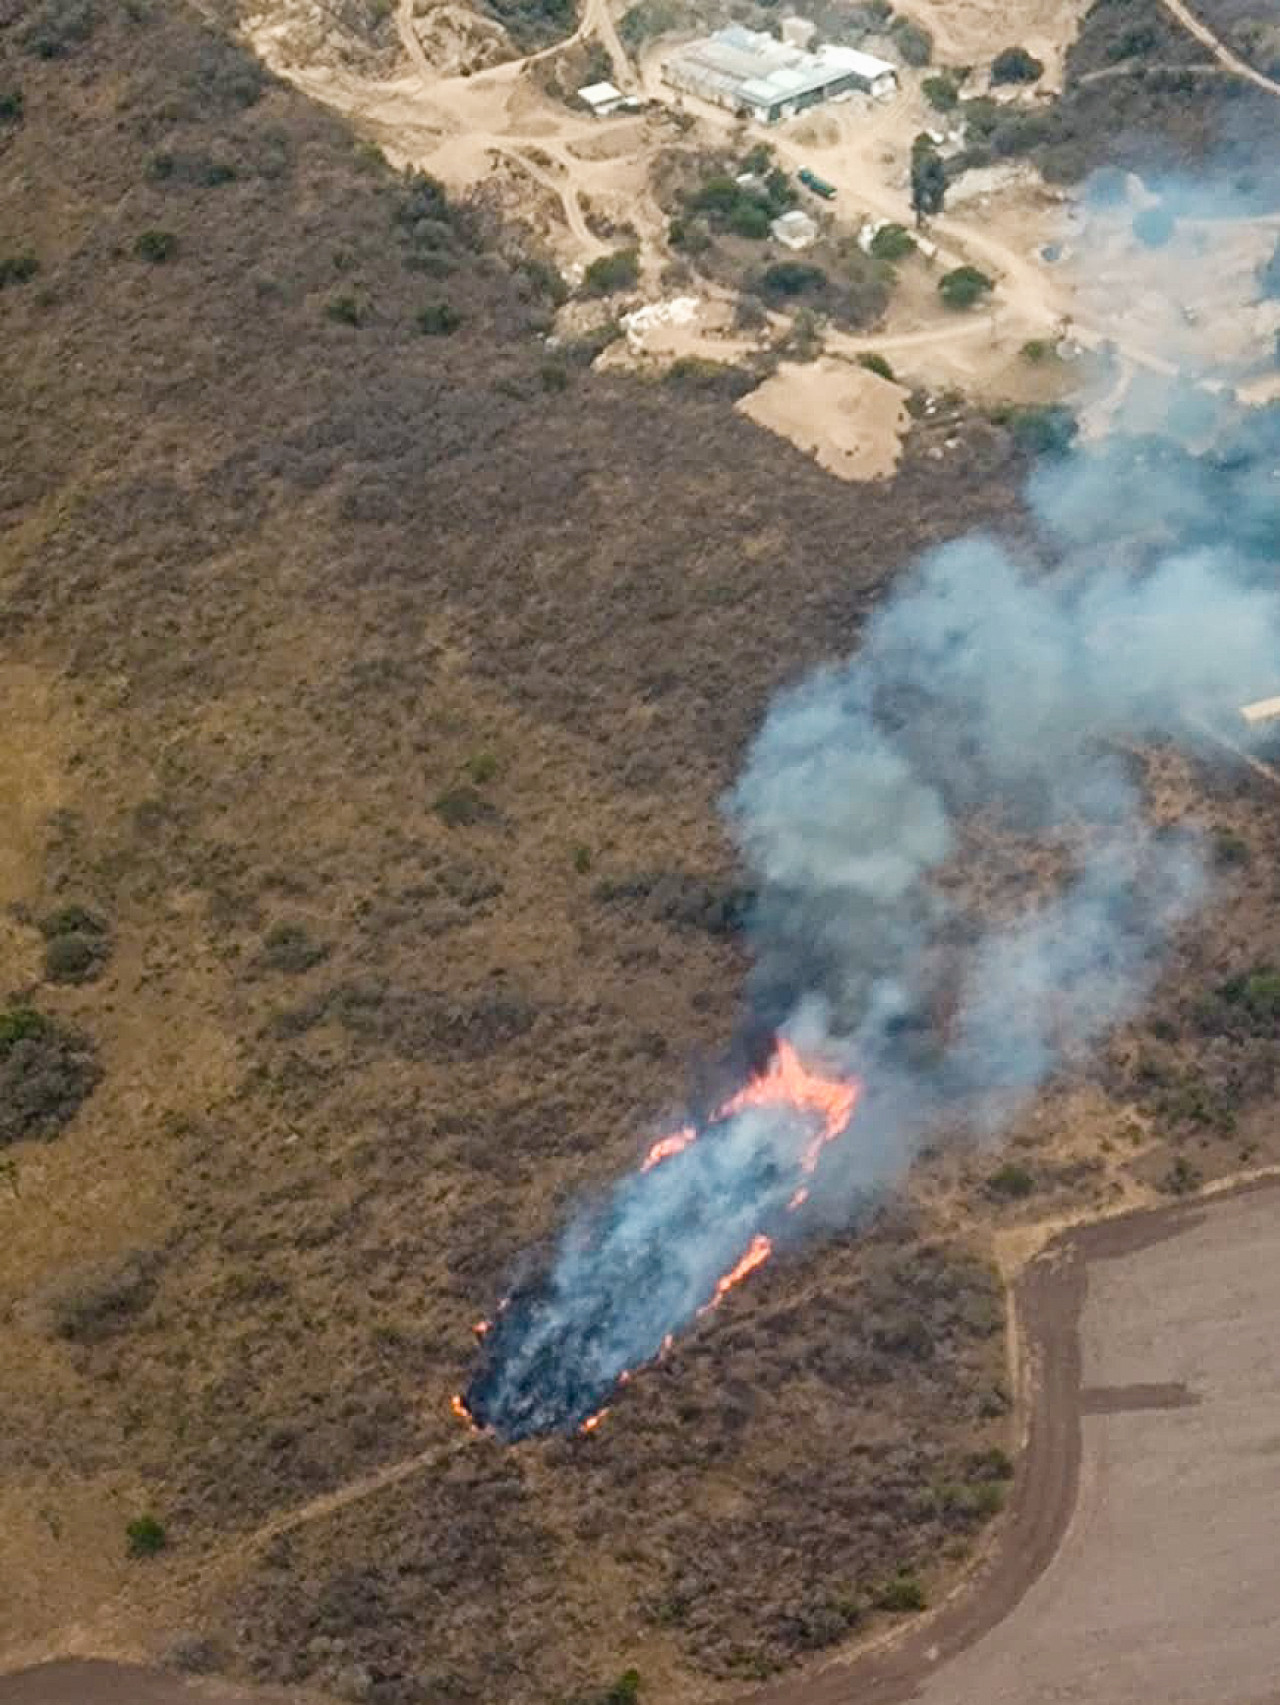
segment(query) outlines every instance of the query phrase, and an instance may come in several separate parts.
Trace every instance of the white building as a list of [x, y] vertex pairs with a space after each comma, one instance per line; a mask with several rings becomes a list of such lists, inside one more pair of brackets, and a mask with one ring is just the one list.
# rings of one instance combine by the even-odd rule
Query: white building
[[607, 116], [621, 109], [628, 104], [627, 96], [610, 82], [604, 81], [578, 88], [577, 96], [598, 117]]
[[811, 107], [858, 90], [885, 99], [897, 89], [897, 73], [890, 63], [851, 48], [824, 44], [815, 53], [777, 40], [768, 35], [734, 25], [677, 50], [662, 66], [662, 77], [671, 86], [766, 124], [779, 121]]
[[802, 250], [812, 245], [818, 234], [818, 228], [815, 221], [802, 209], [793, 209], [774, 219], [769, 226], [773, 237], [787, 249]]

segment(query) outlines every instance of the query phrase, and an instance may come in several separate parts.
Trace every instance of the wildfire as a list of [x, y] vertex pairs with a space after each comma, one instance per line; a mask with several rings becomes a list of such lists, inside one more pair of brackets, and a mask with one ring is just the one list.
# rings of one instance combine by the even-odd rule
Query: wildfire
[[[813, 1174], [823, 1148], [842, 1134], [852, 1119], [859, 1093], [858, 1082], [825, 1078], [805, 1067], [792, 1043], [780, 1037], [766, 1070], [753, 1078], [718, 1107], [711, 1122], [718, 1123], [750, 1107], [784, 1105], [821, 1118], [822, 1124], [801, 1155], [800, 1164], [803, 1174]], [[689, 1147], [701, 1134], [694, 1126], [685, 1126], [655, 1142], [647, 1152], [640, 1171], [646, 1172]], [[800, 1206], [809, 1193], [802, 1188], [793, 1199], [793, 1207]]]
[[642, 1164], [641, 1171], [645, 1172], [688, 1147], [696, 1140], [698, 1132], [691, 1126], [686, 1126], [656, 1141], [649, 1150]]
[[752, 1239], [748, 1249], [735, 1265], [717, 1281], [713, 1297], [698, 1310], [699, 1315], [705, 1314], [717, 1306], [728, 1292], [769, 1259], [773, 1251], [772, 1240], [763, 1234], [756, 1234]]
[[460, 1394], [453, 1394], [450, 1399], [450, 1407], [455, 1416], [473, 1431], [480, 1431]]
[[[845, 1132], [853, 1116], [861, 1089], [857, 1081], [829, 1078], [807, 1068], [792, 1043], [780, 1038], [766, 1068], [728, 1097], [702, 1126], [684, 1125], [653, 1142], [639, 1169], [642, 1175], [670, 1161], [728, 1121], [749, 1109], [775, 1107], [800, 1115], [804, 1146], [790, 1155], [795, 1179], [789, 1197], [782, 1198], [787, 1212], [797, 1212], [810, 1198], [809, 1178], [816, 1172], [823, 1150]], [[505, 1366], [501, 1351], [494, 1360], [493, 1344], [505, 1345], [514, 1321], [517, 1344], [528, 1341], [529, 1323], [540, 1317], [521, 1299], [511, 1315], [505, 1313], [514, 1298], [504, 1298], [493, 1321], [479, 1321], [474, 1328], [489, 1358], [465, 1395], [452, 1398], [453, 1413], [476, 1431], [494, 1431], [500, 1439], [515, 1439], [576, 1422], [580, 1435], [593, 1433], [608, 1412], [609, 1392], [632, 1378], [632, 1369], [621, 1367], [585, 1389], [599, 1407], [574, 1409], [576, 1398], [571, 1382], [566, 1382], [558, 1419], [555, 1404], [547, 1404], [548, 1420], [531, 1426], [525, 1417], [546, 1402], [536, 1387], [517, 1384], [515, 1403], [506, 1395], [495, 1405], [493, 1373]], [[775, 1240], [762, 1229], [755, 1232], [742, 1253], [712, 1285], [706, 1300], [694, 1311], [701, 1317], [718, 1307], [726, 1295], [771, 1258]], [[673, 1332], [666, 1332], [655, 1352], [645, 1344], [633, 1366], [663, 1360], [673, 1346]], [[767, 1223], [769, 1210], [762, 1201], [761, 1219]], [[544, 1360], [527, 1366], [555, 1367]], [[659, 1246], [654, 1244], [653, 1259], [660, 1259]]]

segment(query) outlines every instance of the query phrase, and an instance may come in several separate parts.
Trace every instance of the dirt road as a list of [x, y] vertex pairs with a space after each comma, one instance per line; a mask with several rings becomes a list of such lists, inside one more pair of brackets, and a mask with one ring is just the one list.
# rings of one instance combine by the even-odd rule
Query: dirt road
[[1262, 74], [1236, 55], [1179, 0], [1160, 0], [1174, 19], [1210, 50], [1219, 63], [1236, 75], [1273, 94], [1280, 96], [1280, 83]]

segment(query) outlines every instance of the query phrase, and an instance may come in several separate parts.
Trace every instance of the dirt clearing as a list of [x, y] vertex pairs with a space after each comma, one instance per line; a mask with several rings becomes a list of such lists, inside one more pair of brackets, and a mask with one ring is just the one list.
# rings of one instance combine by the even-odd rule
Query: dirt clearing
[[827, 358], [804, 364], [782, 364], [771, 378], [737, 404], [739, 411], [811, 455], [825, 470], [849, 481], [888, 478], [898, 465], [903, 438], [910, 423], [904, 388], [861, 367]]

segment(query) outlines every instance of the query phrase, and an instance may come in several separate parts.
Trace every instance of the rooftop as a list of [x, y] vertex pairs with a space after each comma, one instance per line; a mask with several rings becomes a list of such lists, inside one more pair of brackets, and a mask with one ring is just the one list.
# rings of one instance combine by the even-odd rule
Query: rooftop
[[815, 53], [777, 41], [769, 35], [734, 24], [701, 41], [690, 44], [673, 55], [673, 63], [682, 61], [722, 88], [732, 88], [753, 106], [770, 106], [793, 100], [823, 88], [841, 76], [855, 75], [869, 82], [896, 74], [892, 64], [854, 49], [826, 44]]

